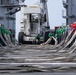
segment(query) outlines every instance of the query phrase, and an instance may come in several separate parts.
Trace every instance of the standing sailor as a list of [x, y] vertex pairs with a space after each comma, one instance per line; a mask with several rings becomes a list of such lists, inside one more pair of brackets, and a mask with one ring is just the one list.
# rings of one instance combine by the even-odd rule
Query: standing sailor
[[60, 26], [56, 31], [58, 43], [58, 45], [61, 41], [63, 32]]

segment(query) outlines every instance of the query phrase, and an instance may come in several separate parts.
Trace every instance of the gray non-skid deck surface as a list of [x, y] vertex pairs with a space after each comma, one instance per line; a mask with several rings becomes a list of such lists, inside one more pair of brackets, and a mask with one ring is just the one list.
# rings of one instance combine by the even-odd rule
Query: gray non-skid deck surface
[[53, 73], [45, 73], [38, 72], [34, 73], [23, 73], [11, 74], [0, 74], [1, 75], [76, 75], [76, 73], [63, 73], [65, 72], [61, 73], [57, 73], [59, 72]]
[[[20, 45], [22, 46], [8, 47], [0, 48], [0, 50], [2, 53], [0, 56], [0, 73], [25, 73], [29, 72], [27, 73], [32, 72], [68, 72], [73, 71], [71, 72], [76, 72], [76, 63], [74, 67], [74, 63], [73, 66], [70, 66], [70, 64], [73, 65], [71, 64], [76, 62], [76, 54], [74, 53], [69, 54], [71, 53], [65, 53], [67, 52], [62, 53], [56, 52], [56, 49], [52, 50], [50, 46], [46, 45], [48, 46], [33, 45]], [[52, 66], [51, 62], [52, 63], [63, 63], [63, 64], [55, 67], [55, 65]], [[67, 67], [66, 64], [68, 63], [70, 63]], [[64, 63], [64, 66], [61, 66], [63, 65]]]

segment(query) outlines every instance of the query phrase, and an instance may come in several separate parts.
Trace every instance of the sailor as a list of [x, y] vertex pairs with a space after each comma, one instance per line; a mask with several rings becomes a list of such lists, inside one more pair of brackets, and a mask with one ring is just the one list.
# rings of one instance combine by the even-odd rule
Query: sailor
[[7, 45], [5, 35], [4, 37], [5, 32], [5, 28], [3, 24], [0, 24], [0, 33], [1, 37], [0, 40], [3, 46], [6, 46]]
[[71, 30], [73, 30], [71, 37], [76, 31], [76, 23], [75, 21], [72, 25], [71, 23]]
[[71, 24], [72, 29], [74, 29], [74, 30], [73, 34], [76, 30], [76, 22], [72, 23], [74, 24]]
[[50, 32], [48, 35], [49, 39], [52, 35], [54, 38], [54, 32]]
[[46, 44], [56, 45], [57, 40], [56, 39], [56, 34], [55, 36], [54, 32], [50, 32], [48, 35], [49, 38], [48, 39], [46, 42], [41, 44], [42, 45], [48, 45]]
[[73, 28], [73, 33], [72, 33], [73, 35], [76, 31], [76, 23], [75, 21], [72, 25], [71, 23], [72, 30]]
[[65, 25], [62, 29], [63, 35], [67, 29]]
[[8, 31], [11, 38], [12, 38], [12, 30], [10, 28]]
[[9, 34], [8, 29], [5, 30], [6, 35]]
[[36, 38], [35, 36], [35, 42], [37, 39], [38, 42], [36, 43], [40, 44], [40, 34], [37, 34]]
[[59, 28], [58, 26], [58, 29], [56, 31], [58, 44], [61, 42], [63, 31], [60, 26]]
[[5, 28], [3, 24], [1, 24], [1, 32], [2, 36], [4, 39], [5, 41], [6, 39], [4, 36], [5, 32]]
[[71, 25], [66, 25], [66, 36], [68, 36], [68, 35], [71, 30]]
[[[76, 31], [76, 23], [75, 21], [72, 25], [71, 23], [71, 30], [73, 30], [72, 35], [71, 33], [71, 38], [73, 36]], [[69, 46], [69, 47], [75, 42], [76, 38], [76, 36], [75, 36], [72, 41], [70, 45]]]
[[5, 32], [5, 29], [3, 24], [1, 24], [1, 30], [2, 36]]
[[62, 39], [61, 40], [65, 39], [66, 38], [66, 34], [67, 28], [65, 25], [63, 28], [62, 26]]
[[51, 37], [54, 37], [56, 40], [56, 34], [55, 36], [54, 32], [50, 32], [48, 35], [49, 38], [52, 38], [50, 42], [51, 45], [54, 45], [55, 44], [55, 40]]

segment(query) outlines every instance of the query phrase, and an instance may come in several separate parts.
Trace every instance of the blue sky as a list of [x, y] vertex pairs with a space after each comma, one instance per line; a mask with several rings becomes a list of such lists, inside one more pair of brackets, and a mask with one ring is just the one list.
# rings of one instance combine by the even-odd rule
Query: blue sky
[[[50, 28], [52, 28], [52, 30], [55, 26], [59, 26], [63, 24], [61, 23], [65, 23], [65, 19], [62, 18], [62, 10], [66, 10], [63, 8], [62, 1], [63, 0], [48, 0], [47, 4], [48, 8], [49, 22]], [[34, 4], [40, 0], [25, 0], [25, 4], [30, 5]]]

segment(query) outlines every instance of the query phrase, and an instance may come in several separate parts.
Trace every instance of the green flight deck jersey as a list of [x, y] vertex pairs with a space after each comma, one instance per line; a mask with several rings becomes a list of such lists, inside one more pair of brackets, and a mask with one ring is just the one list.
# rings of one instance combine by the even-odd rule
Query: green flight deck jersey
[[54, 33], [49, 33], [48, 35], [49, 39], [52, 35], [54, 38]]
[[9, 32], [6, 28], [5, 33], [8, 34], [9, 34]]
[[48, 35], [49, 39], [52, 35], [54, 38], [57, 38], [57, 35], [53, 33], [49, 33]]
[[5, 32], [4, 26], [3, 28], [1, 25], [1, 33], [4, 34]]
[[35, 39], [40, 40], [40, 35], [37, 35], [35, 38]]
[[62, 36], [63, 32], [63, 30], [61, 29], [57, 29], [56, 32], [57, 36]]
[[62, 28], [62, 33], [64, 33], [67, 29], [68, 28]]

